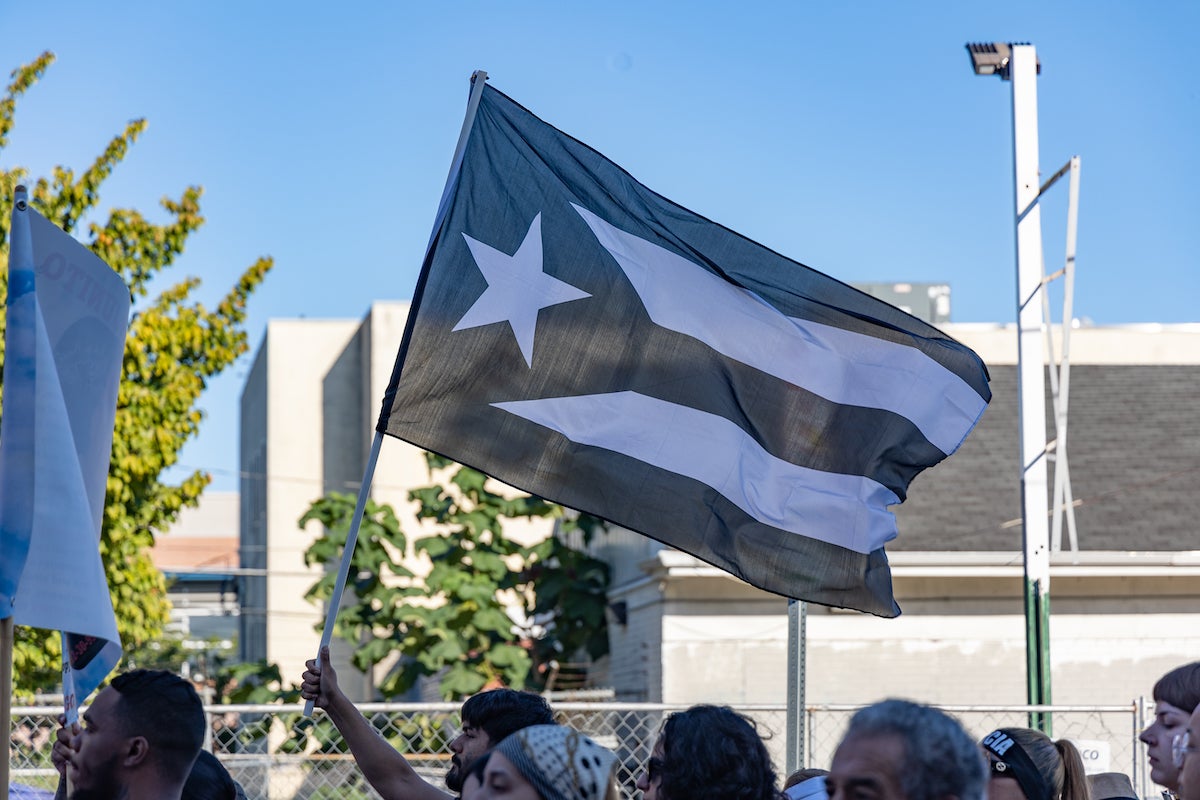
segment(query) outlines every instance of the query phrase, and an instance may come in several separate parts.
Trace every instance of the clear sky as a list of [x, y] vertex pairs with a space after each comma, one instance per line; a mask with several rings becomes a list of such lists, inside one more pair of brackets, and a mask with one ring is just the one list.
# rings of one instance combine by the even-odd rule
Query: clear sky
[[[1014, 321], [1011, 85], [971, 73], [966, 41], [1027, 41], [1036, 45], [1044, 69], [1038, 83], [1042, 172], [1049, 175], [1076, 153], [1082, 158], [1076, 314], [1097, 324], [1197, 322], [1200, 287], [1200, 89], [1191, 73], [1189, 39], [1200, 27], [1200, 3], [1190, 2], [712, 2], [270, 2], [0, 2], [5, 72], [51, 49], [59, 60], [18, 106], [16, 126], [1, 162], [45, 175], [57, 163], [83, 170], [130, 118], [147, 116], [150, 128], [106, 186], [101, 207], [132, 206], [153, 214], [159, 198], [201, 183], [206, 219], [168, 280], [194, 275], [205, 281], [200, 297], [212, 303], [258, 255], [273, 255], [277, 266], [250, 303], [249, 332], [255, 348], [270, 317], [362, 317], [372, 300], [410, 298], [463, 117], [470, 73], [483, 68], [496, 86], [542, 118], [596, 148], [662, 195], [844, 281], [937, 281], [951, 284], [954, 322]], [[202, 435], [182, 453], [183, 465], [211, 470], [216, 489], [237, 489], [237, 402], [252, 355], [248, 354], [205, 394]], [[1043, 204], [1047, 264], [1061, 266], [1066, 209], [1066, 183]]]

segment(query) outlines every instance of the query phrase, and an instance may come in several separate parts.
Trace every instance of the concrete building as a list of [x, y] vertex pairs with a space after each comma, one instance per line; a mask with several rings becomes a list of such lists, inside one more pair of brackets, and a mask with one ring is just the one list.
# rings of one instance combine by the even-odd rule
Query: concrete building
[[[1154, 679], [1171, 666], [1200, 656], [1195, 598], [1200, 592], [1199, 502], [1187, 480], [1200, 461], [1200, 325], [1080, 328], [1072, 332], [1070, 455], [1080, 551], [1057, 553], [1052, 564], [1052, 660], [1056, 703], [1121, 703], [1148, 692]], [[1021, 704], [1025, 699], [1021, 547], [1015, 372], [1015, 330], [997, 325], [945, 325], [947, 332], [976, 349], [990, 366], [994, 396], [991, 407], [958, 454], [914, 480], [907, 502], [897, 509], [900, 534], [888, 547], [902, 617], [892, 620], [816, 606], [808, 607], [808, 702], [860, 702], [895, 694], [940, 703]], [[300, 531], [295, 523], [311, 502], [328, 490], [356, 491], [406, 315], [406, 303], [376, 303], [363, 320], [272, 320], [247, 380], [242, 399], [242, 566], [267, 572], [246, 578], [242, 595], [241, 656], [276, 661], [291, 681], [315, 651], [323, 611], [301, 599], [318, 574], [303, 564], [302, 553], [319, 531]], [[619, 700], [668, 702], [781, 703], [786, 687], [786, 604], [684, 554], [628, 531], [614, 530], [595, 544], [595, 552], [613, 564], [610, 625], [612, 655], [590, 671], [592, 684], [613, 687]], [[372, 496], [397, 506], [405, 531], [418, 531], [405, 498], [408, 488], [429, 482], [422, 456], [403, 442], [385, 440]], [[373, 694], [367, 677], [351, 689], [363, 699]]]
[[154, 564], [166, 577], [172, 609], [168, 631], [181, 637], [186, 648], [195, 654], [187, 666], [188, 671], [211, 669], [212, 655], [225, 657], [233, 653], [238, 638], [240, 605], [238, 595], [238, 524], [239, 500], [237, 492], [204, 492], [199, 507], [182, 510], [177, 521], [166, 535], [159, 536], [150, 554]]
[[[305, 566], [302, 554], [322, 531], [315, 522], [302, 531], [297, 523], [311, 503], [332, 490], [357, 494], [372, 442], [380, 404], [389, 381], [408, 312], [408, 303], [376, 302], [362, 320], [271, 320], [258, 348], [241, 396], [240, 468], [241, 472], [241, 567], [265, 573], [247, 575], [243, 580], [240, 655], [243, 660], [266, 659], [279, 665], [285, 682], [298, 681], [306, 660], [315, 656], [326, 610], [303, 599], [320, 575], [320, 568]], [[422, 451], [403, 442], [386, 436], [376, 467], [371, 494], [375, 501], [392, 505], [409, 540], [433, 532], [431, 527], [417, 522], [407, 491], [432, 483]], [[331, 654], [341, 682], [352, 698], [374, 700], [373, 676], [363, 676], [349, 665], [349, 647], [335, 639]], [[515, 525], [505, 531], [525, 541], [550, 535], [549, 523], [539, 527]], [[420, 572], [419, 561], [407, 565]]]

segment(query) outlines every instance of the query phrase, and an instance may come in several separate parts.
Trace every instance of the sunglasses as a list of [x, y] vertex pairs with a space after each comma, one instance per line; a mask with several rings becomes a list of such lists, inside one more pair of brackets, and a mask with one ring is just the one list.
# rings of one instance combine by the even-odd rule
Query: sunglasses
[[662, 776], [665, 766], [665, 762], [661, 759], [653, 756], [648, 759], [646, 769], [649, 781], [652, 782], [659, 780]]

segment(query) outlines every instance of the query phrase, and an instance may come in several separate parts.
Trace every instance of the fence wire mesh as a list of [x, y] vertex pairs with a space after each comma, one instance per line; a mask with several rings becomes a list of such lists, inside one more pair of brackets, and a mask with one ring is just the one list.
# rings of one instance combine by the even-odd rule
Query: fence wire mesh
[[[379, 798], [365, 781], [336, 729], [320, 710], [312, 719], [303, 718], [300, 706], [263, 705], [249, 706], [206, 706], [211, 731], [205, 746], [217, 755], [253, 800], [360, 800]], [[1084, 755], [1094, 768], [1127, 773], [1143, 798], [1158, 796], [1145, 774], [1145, 752], [1136, 735], [1144, 726], [1148, 701], [1142, 699], [1123, 706], [1049, 706], [1055, 738], [1071, 738], [1091, 751]], [[684, 706], [603, 702], [555, 704], [558, 720], [587, 734], [618, 754], [618, 779], [627, 798], [641, 796], [634, 786], [666, 716]], [[449, 743], [459, 731], [458, 704], [365, 704], [358, 706], [373, 726], [426, 779], [440, 787], [450, 763]], [[10, 757], [10, 782], [52, 794], [58, 778], [49, 758], [59, 709], [27, 706], [13, 709]], [[826, 767], [856, 705], [813, 705], [805, 709], [804, 766]], [[973, 736], [979, 739], [995, 728], [1028, 726], [1030, 706], [943, 706], [959, 719]], [[787, 712], [785, 706], [741, 706], [736, 709], [754, 720], [784, 778]]]

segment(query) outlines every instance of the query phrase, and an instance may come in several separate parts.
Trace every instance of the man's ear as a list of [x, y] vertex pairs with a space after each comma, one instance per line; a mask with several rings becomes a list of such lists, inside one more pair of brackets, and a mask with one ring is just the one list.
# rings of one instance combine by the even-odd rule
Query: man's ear
[[122, 761], [123, 766], [128, 767], [137, 767], [147, 761], [150, 750], [150, 746], [147, 739], [143, 736], [135, 736], [127, 740], [125, 755]]

